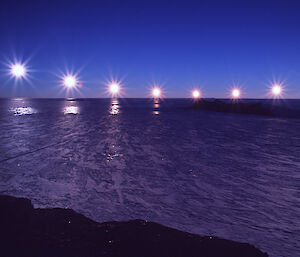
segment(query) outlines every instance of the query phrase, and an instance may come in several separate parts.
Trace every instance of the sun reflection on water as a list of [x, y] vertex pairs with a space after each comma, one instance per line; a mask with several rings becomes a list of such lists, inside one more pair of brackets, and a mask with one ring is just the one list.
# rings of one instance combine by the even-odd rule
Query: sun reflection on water
[[158, 99], [154, 99], [154, 106], [153, 113], [154, 115], [158, 115], [160, 113], [159, 110], [160, 105], [159, 104], [159, 100]]
[[34, 108], [30, 107], [16, 107], [18, 108], [13, 108], [12, 107], [11, 112], [13, 112], [15, 116], [30, 115], [35, 114], [33, 113], [37, 113], [37, 112]]
[[79, 113], [79, 109], [78, 106], [68, 106], [64, 108], [64, 114], [73, 114], [75, 115]]
[[111, 115], [115, 115], [119, 114], [120, 110], [119, 107], [119, 103], [117, 99], [113, 99], [111, 102], [111, 104], [109, 112]]

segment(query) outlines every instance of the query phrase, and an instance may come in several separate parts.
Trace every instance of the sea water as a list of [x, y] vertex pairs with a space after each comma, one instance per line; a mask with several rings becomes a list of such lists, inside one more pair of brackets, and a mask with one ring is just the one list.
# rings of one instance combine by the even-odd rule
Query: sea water
[[[189, 109], [193, 102], [188, 99], [168, 99], [156, 101], [149, 99], [0, 99], [0, 193], [31, 199], [35, 207], [52, 207], [71, 208], [99, 222], [117, 220], [143, 219], [157, 222], [178, 229], [202, 235], [212, 235], [252, 244], [273, 256], [300, 257], [300, 118], [282, 118], [212, 112]], [[300, 110], [300, 100], [279, 100], [275, 104], [279, 102]]]

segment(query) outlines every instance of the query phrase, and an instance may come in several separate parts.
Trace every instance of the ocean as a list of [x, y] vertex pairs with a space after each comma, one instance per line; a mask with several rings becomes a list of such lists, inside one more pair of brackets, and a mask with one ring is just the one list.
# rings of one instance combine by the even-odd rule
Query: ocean
[[[147, 99], [0, 99], [0, 193], [31, 199], [35, 207], [48, 208], [52, 207], [71, 208], [99, 222], [116, 220], [143, 219], [160, 223], [178, 229], [202, 235], [212, 235], [238, 241], [250, 243], [273, 256], [291, 257], [300, 256], [300, 118], [271, 117], [212, 112], [189, 109], [193, 102], [188, 99], [166, 99], [158, 101]], [[281, 104], [300, 110], [300, 100], [278, 100], [270, 104]]]

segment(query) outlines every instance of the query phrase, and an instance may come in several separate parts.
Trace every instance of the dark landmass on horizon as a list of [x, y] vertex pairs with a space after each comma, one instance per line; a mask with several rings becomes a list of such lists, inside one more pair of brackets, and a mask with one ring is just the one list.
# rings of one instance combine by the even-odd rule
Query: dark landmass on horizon
[[167, 256], [174, 257], [178, 256], [217, 257], [266, 257], [269, 256], [248, 243], [241, 243], [214, 237], [196, 235], [163, 226], [159, 224], [142, 220], [133, 220], [126, 222], [112, 222], [98, 223], [70, 209], [52, 208], [54, 209], [34, 209], [29, 199], [0, 195], [0, 231], [1, 255], [7, 257], [13, 256], [24, 257], [72, 256], [81, 257], [92, 256], [111, 257], [116, 256], [141, 257]]
[[253, 100], [253, 102], [244, 100], [236, 100], [228, 101], [218, 99], [208, 100], [200, 99], [202, 100], [195, 101], [189, 109], [194, 109], [210, 111], [228, 113], [247, 114], [277, 117], [296, 118], [300, 118], [300, 111], [291, 109], [281, 106], [273, 106], [267, 103], [262, 102]]

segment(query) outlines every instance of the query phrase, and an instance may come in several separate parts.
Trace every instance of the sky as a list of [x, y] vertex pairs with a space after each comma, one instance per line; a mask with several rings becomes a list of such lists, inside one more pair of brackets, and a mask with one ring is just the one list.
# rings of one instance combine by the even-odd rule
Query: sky
[[[270, 84], [276, 81], [284, 85], [284, 98], [300, 98], [300, 1], [246, 1], [213, 1], [175, 1], [128, 1], [54, 0], [50, 1], [30, 0], [1, 0], [0, 5], [0, 97], [107, 97], [106, 83], [113, 78], [122, 82], [123, 97], [150, 97], [149, 91], [154, 84], [161, 85], [165, 97], [190, 97], [191, 90], [195, 88], [201, 89], [203, 97], [228, 97], [232, 87], [237, 86], [241, 88], [243, 98], [267, 98]], [[28, 79], [16, 81], [9, 76], [8, 64], [14, 60], [27, 61]], [[78, 74], [82, 87], [75, 92], [66, 92], [61, 84], [61, 76], [67, 72], [73, 72]]]

